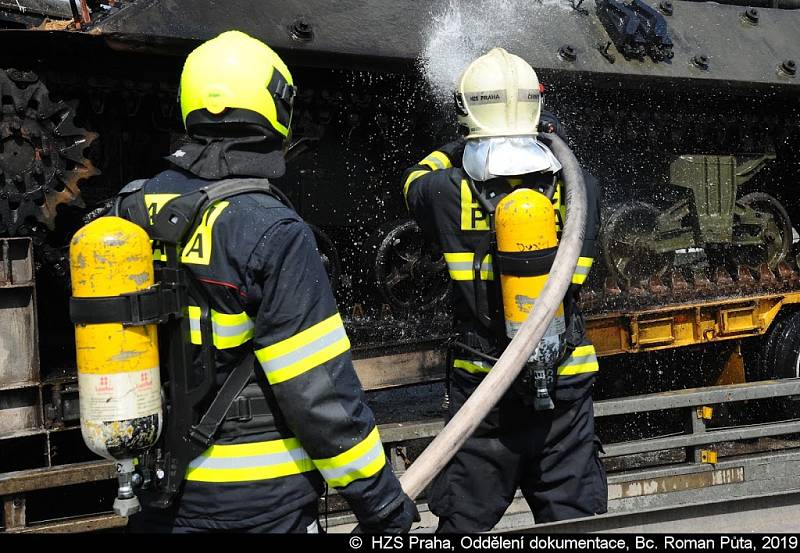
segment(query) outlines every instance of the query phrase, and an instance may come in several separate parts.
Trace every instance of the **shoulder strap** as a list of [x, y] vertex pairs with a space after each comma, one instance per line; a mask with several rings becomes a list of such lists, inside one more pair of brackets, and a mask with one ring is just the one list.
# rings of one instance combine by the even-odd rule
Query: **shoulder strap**
[[488, 329], [493, 330], [496, 324], [488, 311], [488, 299], [486, 289], [481, 280], [481, 268], [484, 257], [489, 253], [495, 254], [495, 243], [494, 216], [496, 206], [479, 191], [471, 178], [467, 176], [467, 182], [474, 199], [478, 202], [486, 213], [489, 225], [489, 232], [480, 241], [473, 252], [473, 286], [475, 307], [478, 320]]
[[[149, 218], [144, 200], [144, 189], [147, 179], [137, 179], [127, 184], [120, 190], [112, 208], [111, 214], [118, 217], [122, 217], [146, 229], [149, 227]], [[122, 208], [122, 203], [126, 200], [131, 200], [126, 203], [125, 209]]]
[[191, 427], [189, 434], [191, 438], [206, 448], [212, 444], [216, 434], [224, 420], [234, 401], [241, 393], [246, 386], [253, 373], [255, 358], [255, 353], [251, 349], [232, 370], [223, 384], [218, 391], [216, 396], [197, 424]]
[[165, 204], [154, 218], [150, 231], [151, 238], [170, 244], [179, 244], [196, 225], [203, 212], [213, 203], [226, 198], [245, 193], [262, 193], [270, 195], [284, 202], [282, 195], [276, 192], [267, 179], [245, 178], [236, 178], [215, 182], [174, 198]]

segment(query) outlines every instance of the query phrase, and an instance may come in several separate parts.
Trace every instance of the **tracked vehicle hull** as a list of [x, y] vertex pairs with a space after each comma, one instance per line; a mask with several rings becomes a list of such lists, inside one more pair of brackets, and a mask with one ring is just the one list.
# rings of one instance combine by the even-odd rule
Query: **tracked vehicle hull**
[[[163, 159], [183, 138], [175, 101], [182, 57], [199, 42], [234, 27], [267, 41], [288, 61], [299, 88], [293, 123], [294, 142], [287, 175], [277, 183], [313, 227], [352, 340], [361, 383], [374, 390], [441, 381], [445, 374], [443, 346], [452, 335], [448, 275], [406, 214], [399, 179], [404, 169], [456, 135], [451, 107], [420, 69], [433, 28], [448, 7], [433, 1], [260, 2], [249, 0], [198, 4], [187, 1], [0, 0], [0, 170], [0, 239], [31, 239], [36, 301], [25, 291], [0, 306], [38, 312], [36, 375], [0, 382], [0, 450], [22, 452], [13, 458], [0, 455], [0, 472], [37, 469], [42, 487], [0, 477], [0, 496], [32, 495], [31, 505], [56, 503], [58, 485], [99, 480], [87, 494], [113, 496], [112, 474], [106, 465], [93, 465], [81, 474], [68, 465], [93, 459], [80, 441], [65, 256], [71, 234], [127, 182], [155, 174], [167, 165]], [[561, 119], [577, 157], [600, 181], [604, 224], [600, 252], [581, 298], [590, 336], [603, 360], [597, 393], [602, 397], [797, 375], [796, 305], [800, 302], [800, 276], [795, 239], [800, 220], [800, 80], [796, 65], [800, 58], [800, 8], [791, 0], [767, 7], [680, 1], [629, 4], [589, 0], [572, 4], [513, 2], [519, 33], [511, 33], [502, 45], [531, 62], [546, 86], [545, 105]], [[675, 166], [687, 157], [716, 160], [717, 171], [681, 178]], [[99, 516], [74, 527], [86, 529], [120, 522]], [[35, 506], [28, 522], [63, 516]], [[765, 161], [757, 172], [739, 175], [741, 168], [759, 157]], [[684, 363], [698, 351], [715, 352], [696, 362], [697, 371]], [[19, 522], [12, 498], [4, 528]], [[735, 177], [722, 178], [724, 159]], [[0, 277], [0, 292], [12, 290]], [[648, 435], [642, 424], [636, 438]]]

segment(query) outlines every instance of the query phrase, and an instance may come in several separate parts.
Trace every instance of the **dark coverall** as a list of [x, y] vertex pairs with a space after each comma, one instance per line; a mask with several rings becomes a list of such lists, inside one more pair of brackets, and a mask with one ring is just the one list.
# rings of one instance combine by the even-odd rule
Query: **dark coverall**
[[[439, 518], [439, 532], [474, 532], [490, 530], [501, 518], [520, 486], [538, 524], [606, 512], [607, 488], [605, 473], [597, 455], [601, 445], [595, 435], [591, 390], [598, 366], [595, 350], [586, 337], [582, 316], [576, 304], [577, 295], [588, 274], [595, 254], [599, 222], [597, 182], [587, 174], [588, 209], [585, 243], [564, 304], [569, 352], [556, 369], [553, 411], [538, 412], [526, 404], [519, 386], [512, 387], [433, 483], [429, 506]], [[497, 276], [493, 274], [491, 254], [484, 257], [478, 281], [472, 266], [476, 250], [480, 251], [489, 230], [489, 219], [474, 196], [461, 165], [464, 143], [461, 139], [436, 150], [403, 174], [403, 192], [408, 207], [427, 239], [441, 247], [454, 287], [454, 319], [463, 344], [497, 358], [508, 344], [503, 327], [489, 328], [478, 320], [479, 309], [502, 322]], [[473, 354], [456, 349], [452, 353], [450, 417], [465, 403], [492, 365]], [[552, 182], [552, 173], [474, 183], [477, 190], [495, 205], [516, 186], [533, 186]], [[553, 199], [559, 233], [565, 212], [559, 183]], [[476, 296], [474, 286], [485, 287], [486, 295]], [[484, 305], [476, 307], [482, 296]]]
[[[214, 530], [245, 532], [317, 532], [317, 504], [326, 483], [343, 495], [367, 531], [402, 531], [411, 523], [400, 485], [386, 459], [374, 417], [365, 400], [351, 361], [350, 345], [310, 229], [294, 211], [270, 195], [253, 193], [231, 197], [209, 206], [196, 230], [182, 249], [181, 260], [201, 284], [210, 301], [219, 385], [241, 357], [255, 350], [252, 381], [233, 404], [213, 446], [190, 464], [182, 494], [170, 511], [148, 510], [131, 518], [132, 529], [181, 533]], [[273, 177], [283, 173], [282, 156], [254, 153], [233, 143], [185, 146], [167, 158], [175, 165], [144, 183], [144, 199], [152, 216], [172, 197], [226, 177]], [[189, 309], [193, 343], [200, 342], [199, 309]], [[154, 244], [154, 256], [160, 258], [159, 244]]]

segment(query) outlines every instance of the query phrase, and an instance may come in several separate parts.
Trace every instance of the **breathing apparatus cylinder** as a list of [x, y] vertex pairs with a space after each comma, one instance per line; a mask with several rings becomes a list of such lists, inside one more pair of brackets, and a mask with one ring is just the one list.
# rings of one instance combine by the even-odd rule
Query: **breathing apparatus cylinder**
[[[118, 461], [119, 493], [113, 509], [125, 517], [139, 511], [139, 503], [133, 491], [134, 458], [156, 443], [160, 435], [163, 423], [157, 330], [155, 324], [132, 325], [121, 322], [87, 323], [77, 319], [75, 330], [82, 436], [88, 447], [99, 456]], [[70, 261], [73, 298], [95, 298], [97, 309], [103, 309], [103, 301], [96, 298], [114, 298], [148, 289], [154, 284], [153, 254], [148, 235], [141, 227], [119, 217], [102, 217], [86, 225], [75, 234], [70, 244]]]
[[[500, 283], [507, 336], [512, 340], [535, 305], [546, 283], [558, 243], [555, 216], [551, 201], [544, 195], [534, 190], [521, 188], [509, 194], [498, 203], [495, 214], [498, 265], [500, 273]], [[534, 405], [537, 410], [553, 409], [553, 404], [548, 390], [553, 384], [555, 366], [566, 350], [564, 309], [562, 301], [544, 335], [527, 362], [533, 370], [536, 393]]]

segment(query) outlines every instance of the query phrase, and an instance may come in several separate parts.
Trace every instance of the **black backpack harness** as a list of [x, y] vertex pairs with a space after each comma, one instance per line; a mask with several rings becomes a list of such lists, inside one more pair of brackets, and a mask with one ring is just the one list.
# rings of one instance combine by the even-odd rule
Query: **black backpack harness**
[[[266, 179], [234, 178], [215, 182], [171, 199], [151, 218], [144, 200], [145, 179], [134, 181], [123, 188], [109, 214], [124, 218], [144, 228], [151, 239], [160, 243], [167, 260], [155, 268], [156, 284], [146, 290], [104, 298], [71, 298], [70, 311], [73, 322], [94, 324], [116, 322], [131, 326], [159, 324], [161, 344], [167, 343], [165, 364], [169, 375], [168, 388], [169, 403], [165, 413], [166, 426], [158, 445], [141, 456], [139, 465], [145, 502], [156, 508], [169, 508], [182, 485], [188, 464], [210, 447], [224, 420], [248, 420], [251, 416], [270, 413], [265, 399], [248, 399], [240, 396], [253, 374], [255, 359], [252, 347], [234, 367], [206, 410], [201, 411], [216, 383], [216, 366], [210, 305], [206, 293], [189, 270], [180, 264], [180, 247], [201, 222], [204, 212], [214, 203], [236, 195], [251, 193], [269, 194], [291, 208], [289, 200]], [[189, 320], [187, 315], [188, 305], [199, 306], [201, 343], [198, 363], [195, 359], [195, 346], [189, 342]]]

